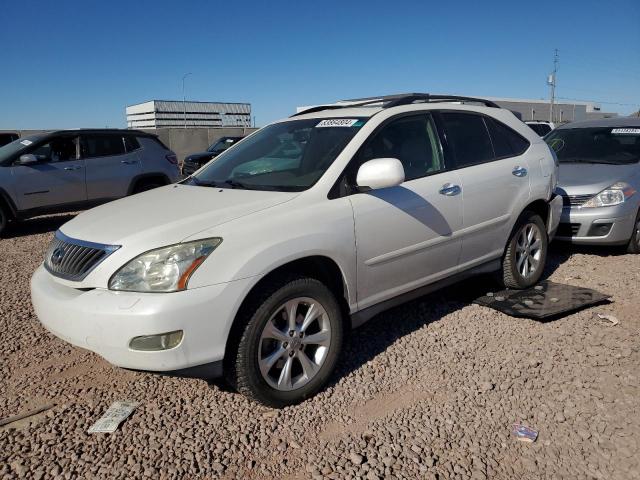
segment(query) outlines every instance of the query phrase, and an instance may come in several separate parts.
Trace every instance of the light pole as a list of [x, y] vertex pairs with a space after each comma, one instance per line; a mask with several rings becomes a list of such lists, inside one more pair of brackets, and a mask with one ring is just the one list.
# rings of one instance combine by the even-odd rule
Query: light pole
[[183, 106], [184, 122], [184, 126], [185, 130], [187, 128], [186, 113], [186, 104], [185, 85], [185, 81], [186, 77], [187, 77], [193, 73], [190, 72], [185, 74], [182, 77], [182, 82], [183, 102]]

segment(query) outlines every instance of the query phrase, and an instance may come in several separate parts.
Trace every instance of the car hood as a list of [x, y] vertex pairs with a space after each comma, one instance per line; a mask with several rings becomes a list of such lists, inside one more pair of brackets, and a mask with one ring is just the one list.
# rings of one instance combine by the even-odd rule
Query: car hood
[[62, 226], [61, 231], [71, 238], [104, 244], [119, 245], [143, 244], [149, 249], [177, 243], [202, 231], [253, 213], [267, 209], [295, 198], [299, 193], [214, 188], [185, 185], [170, 185], [111, 202], [84, 212]]
[[199, 152], [190, 155], [185, 158], [185, 161], [197, 161], [205, 159], [210, 159], [218, 155], [218, 154], [210, 152]]
[[638, 164], [622, 165], [599, 164], [577, 163], [560, 163], [559, 172], [558, 187], [569, 195], [596, 194], [613, 184], [619, 181], [627, 181], [633, 176], [639, 172], [640, 168]]

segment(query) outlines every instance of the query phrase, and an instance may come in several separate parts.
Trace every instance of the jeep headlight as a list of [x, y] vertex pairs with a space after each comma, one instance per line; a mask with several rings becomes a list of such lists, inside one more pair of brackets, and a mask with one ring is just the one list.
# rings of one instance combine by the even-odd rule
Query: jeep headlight
[[190, 242], [182, 243], [152, 250], [142, 254], [130, 261], [118, 270], [111, 278], [109, 282], [109, 289], [121, 291], [150, 292], [174, 292], [186, 289], [189, 279], [193, 273], [207, 257], [221, 242], [222, 238], [212, 238]]
[[618, 182], [602, 191], [583, 204], [581, 208], [587, 208], [604, 207], [617, 205], [622, 203], [636, 192], [635, 189], [625, 182]]

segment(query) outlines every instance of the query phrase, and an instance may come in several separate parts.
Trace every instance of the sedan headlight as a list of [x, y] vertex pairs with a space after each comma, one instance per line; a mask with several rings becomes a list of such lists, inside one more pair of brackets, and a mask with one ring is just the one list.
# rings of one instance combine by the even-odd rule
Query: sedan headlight
[[138, 256], [126, 264], [113, 275], [109, 282], [109, 289], [121, 291], [150, 292], [173, 292], [186, 289], [189, 279], [193, 273], [207, 257], [221, 242], [222, 238], [211, 238], [196, 241], [178, 244], [149, 251]]
[[599, 193], [582, 205], [582, 208], [588, 208], [612, 206], [620, 204], [633, 195], [636, 191], [635, 189], [625, 182], [618, 182]]

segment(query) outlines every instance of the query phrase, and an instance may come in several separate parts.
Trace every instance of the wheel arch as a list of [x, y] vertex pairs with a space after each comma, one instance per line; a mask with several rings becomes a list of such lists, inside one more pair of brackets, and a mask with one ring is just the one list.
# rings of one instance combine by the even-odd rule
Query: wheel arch
[[[250, 289], [241, 302], [229, 329], [225, 345], [225, 357], [234, 350], [233, 345], [237, 340], [239, 331], [242, 327], [241, 320], [246, 309], [261, 288], [288, 276], [299, 275], [317, 279], [327, 286], [334, 294], [342, 309], [345, 320], [350, 319], [350, 294], [354, 296], [351, 303], [355, 303], [355, 295], [350, 290], [343, 271], [335, 260], [325, 255], [310, 255], [288, 261], [274, 268], [268, 273], [260, 278]], [[351, 327], [350, 323], [346, 325], [347, 331]]]
[[151, 180], [158, 180], [164, 183], [165, 186], [171, 183], [171, 181], [168, 176], [164, 173], [158, 172], [153, 172], [151, 173], [146, 173], [137, 175], [133, 177], [128, 188], [127, 195], [131, 195], [135, 190], [138, 185], [144, 182]]
[[0, 188], [0, 205], [6, 208], [8, 215], [13, 218], [16, 218], [18, 214], [17, 208], [10, 195], [2, 188]]

